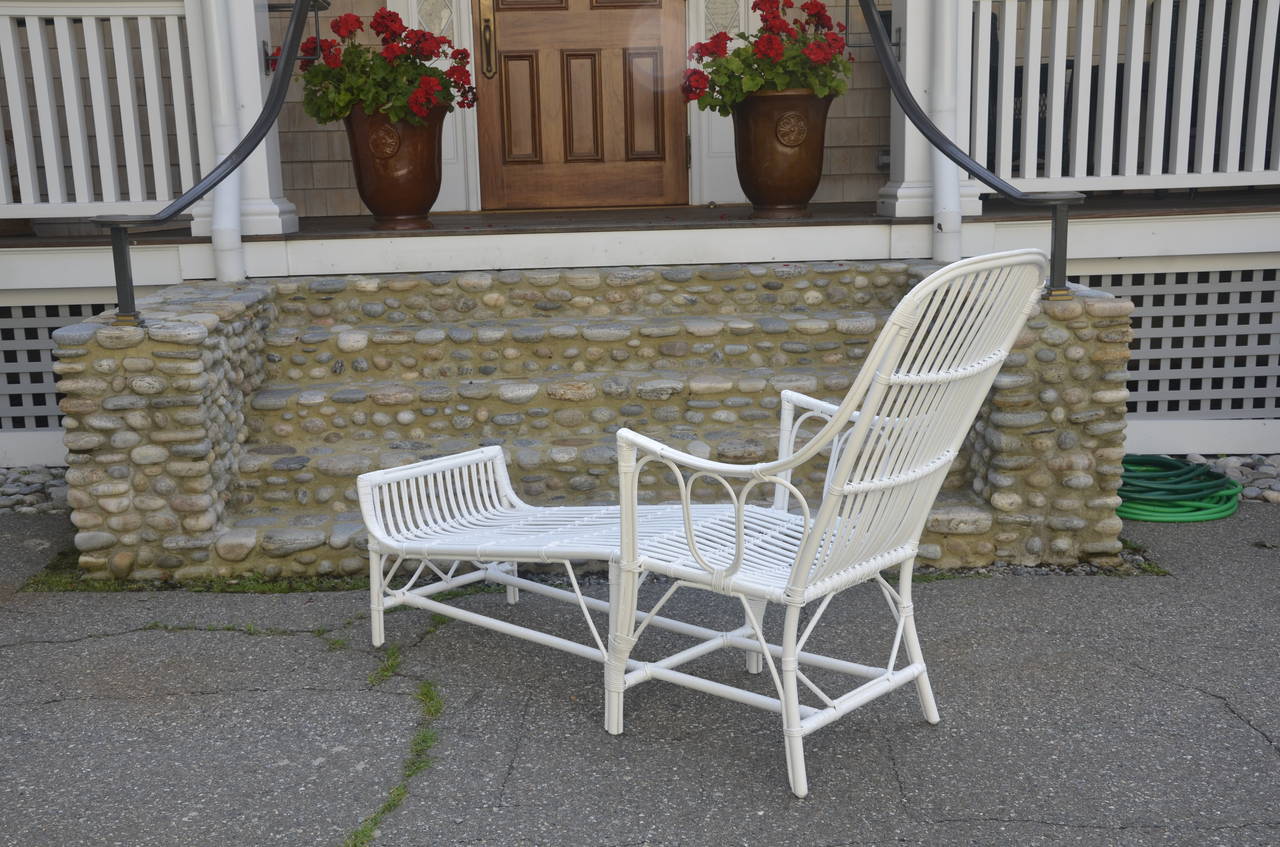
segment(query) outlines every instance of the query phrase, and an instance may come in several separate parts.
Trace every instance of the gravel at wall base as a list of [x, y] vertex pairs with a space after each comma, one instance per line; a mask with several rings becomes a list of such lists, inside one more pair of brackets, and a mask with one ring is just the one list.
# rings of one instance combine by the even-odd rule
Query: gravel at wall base
[[20, 513], [47, 513], [64, 514], [70, 511], [67, 501], [67, 484], [65, 480], [66, 467], [35, 466], [0, 469], [0, 514], [15, 512]]

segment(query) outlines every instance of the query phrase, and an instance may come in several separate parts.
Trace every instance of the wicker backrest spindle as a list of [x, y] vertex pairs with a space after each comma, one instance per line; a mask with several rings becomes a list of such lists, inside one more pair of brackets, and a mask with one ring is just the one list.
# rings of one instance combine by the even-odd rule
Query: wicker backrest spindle
[[925, 520], [949, 468], [1000, 367], [1039, 296], [1047, 265], [1043, 252], [1024, 249], [955, 263], [924, 280], [903, 299], [888, 321], [854, 385], [826, 427], [814, 437], [815, 443], [831, 439], [838, 447], [829, 465], [823, 500], [797, 557], [788, 590], [802, 596], [833, 582], [849, 585], [914, 555]]

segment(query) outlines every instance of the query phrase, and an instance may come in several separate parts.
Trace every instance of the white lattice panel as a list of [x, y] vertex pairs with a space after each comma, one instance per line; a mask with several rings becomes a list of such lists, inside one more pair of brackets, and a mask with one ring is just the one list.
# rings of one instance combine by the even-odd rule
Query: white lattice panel
[[0, 431], [28, 431], [57, 429], [59, 425], [55, 379], [51, 369], [53, 343], [49, 335], [59, 327], [79, 321], [110, 307], [104, 304], [61, 306], [0, 306]]
[[1279, 282], [1277, 269], [1120, 275], [1087, 277], [1088, 284], [1134, 300], [1129, 414], [1136, 418], [1191, 419], [1280, 419], [1280, 326], [1277, 321]]

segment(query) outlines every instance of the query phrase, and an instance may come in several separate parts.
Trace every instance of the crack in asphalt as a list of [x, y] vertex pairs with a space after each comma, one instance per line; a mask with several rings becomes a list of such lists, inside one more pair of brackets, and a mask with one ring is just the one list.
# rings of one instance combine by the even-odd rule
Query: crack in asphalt
[[1046, 820], [1033, 818], [1006, 818], [973, 816], [937, 818], [933, 823], [939, 824], [952, 823], [965, 823], [1030, 824], [1055, 828], [1118, 832], [1140, 830], [1150, 830], [1160, 832], [1206, 832], [1229, 831], [1257, 828], [1271, 828], [1280, 827], [1280, 821], [1249, 822], [1236, 824], [1202, 825], [1188, 824], [1093, 824]]
[[[507, 784], [514, 770], [515, 765], [520, 755], [524, 737], [524, 733], [517, 733], [515, 737], [515, 743], [512, 750], [512, 754], [497, 793], [499, 806], [508, 806], [505, 796]], [[528, 693], [522, 706], [520, 720], [518, 726], [525, 727], [533, 696]]]
[[1151, 678], [1182, 689], [1196, 692], [1221, 702], [1230, 713], [1264, 740], [1273, 753], [1280, 757], [1280, 743], [1262, 728], [1254, 724], [1252, 720], [1240, 711], [1228, 697], [1193, 684], [1183, 682], [1165, 677], [1148, 668], [1135, 663], [1128, 663], [1129, 667], [1143, 672]]
[[[23, 701], [9, 701], [15, 705], [30, 705], [47, 706], [72, 703], [97, 702], [144, 702], [186, 697], [218, 696], [251, 693], [293, 693], [304, 692], [334, 694], [368, 693], [366, 688], [330, 688], [307, 686], [285, 688], [263, 687], [200, 689], [148, 693], [137, 696], [113, 695], [96, 695], [65, 697], [59, 696], [41, 700]], [[385, 696], [412, 697], [411, 692], [378, 692]]]
[[904, 778], [902, 773], [891, 741], [885, 745], [887, 754], [898, 791], [899, 800], [905, 815], [910, 819], [917, 822], [930, 823], [929, 819], [917, 814], [907, 799], [907, 791]]
[[276, 627], [257, 629], [252, 623], [241, 626], [230, 625], [222, 626], [215, 625], [201, 626], [150, 622], [142, 626], [113, 632], [96, 633], [65, 639], [37, 639], [11, 642], [0, 644], [0, 651], [21, 647], [38, 646], [59, 646], [148, 632], [183, 633], [232, 633], [256, 637], [292, 637], [302, 635], [319, 636], [316, 628], [307, 629], [287, 630]]

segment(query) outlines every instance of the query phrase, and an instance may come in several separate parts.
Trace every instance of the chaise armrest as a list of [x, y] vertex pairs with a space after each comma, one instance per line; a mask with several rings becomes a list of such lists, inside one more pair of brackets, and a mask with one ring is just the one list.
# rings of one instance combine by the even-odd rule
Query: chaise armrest
[[781, 464], [777, 461], [749, 464], [739, 464], [720, 462], [698, 457], [665, 444], [657, 440], [624, 427], [617, 432], [620, 463], [625, 450], [629, 447], [638, 452], [671, 461], [679, 465], [693, 470], [732, 477], [746, 478], [770, 475]]
[[[780, 397], [782, 404], [792, 406], [826, 415], [830, 417], [835, 415], [839, 408], [838, 404], [820, 400], [790, 389], [781, 391]], [[851, 415], [850, 420], [856, 420], [858, 414], [856, 411]]]
[[490, 446], [453, 455], [430, 459], [407, 465], [364, 473], [357, 477], [357, 491], [361, 510], [370, 538], [386, 549], [400, 549], [406, 536], [420, 530], [466, 520], [478, 513], [523, 506], [510, 484], [501, 446]]

